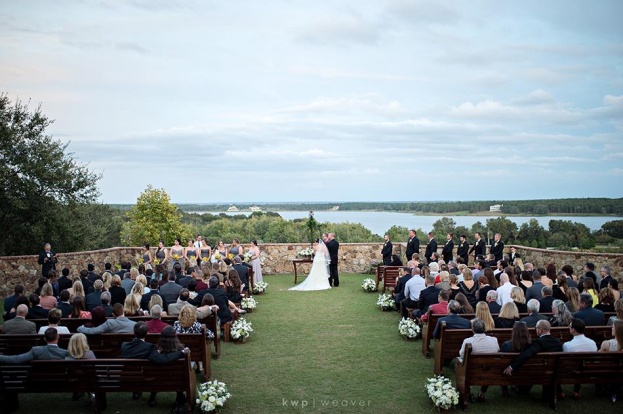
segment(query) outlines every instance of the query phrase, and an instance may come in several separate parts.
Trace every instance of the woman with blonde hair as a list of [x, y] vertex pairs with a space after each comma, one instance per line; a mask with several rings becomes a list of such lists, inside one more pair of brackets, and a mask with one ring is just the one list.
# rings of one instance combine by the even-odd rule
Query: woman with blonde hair
[[568, 287], [567, 290], [567, 295], [568, 299], [565, 304], [571, 313], [577, 312], [579, 309], [579, 291], [577, 288], [573, 287]]
[[104, 272], [102, 275], [103, 285], [103, 289], [104, 291], [108, 291], [110, 289], [112, 281], [112, 274], [109, 272]]
[[521, 258], [517, 258], [513, 261], [515, 267], [518, 267], [522, 270], [520, 271], [524, 271], [524, 266], [523, 262]]
[[481, 301], [477, 303], [475, 313], [475, 318], [483, 320], [487, 331], [493, 330], [495, 327], [495, 323], [493, 319], [488, 306], [486, 302]]
[[164, 309], [163, 301], [161, 296], [159, 295], [152, 295], [148, 305], [148, 307], [150, 310], [154, 307], [152, 306], [158, 305], [162, 308], [161, 315], [162, 316], [167, 316], [167, 312]]
[[440, 280], [434, 286], [442, 290], [450, 290], [450, 286], [449, 277], [450, 275], [448, 271], [443, 271], [439, 273], [437, 277]]
[[[177, 321], [175, 321], [173, 326], [174, 330], [178, 333], [201, 333], [202, 329], [202, 324], [197, 321], [196, 310], [194, 306], [190, 305], [184, 305], [181, 310]], [[209, 339], [214, 339], [214, 333], [210, 330], [206, 328], [206, 337]]]
[[513, 301], [519, 313], [528, 313], [524, 292], [521, 288], [516, 286], [511, 289], [511, 298]]
[[588, 277], [584, 280], [583, 285], [584, 283], [584, 289], [582, 293], [586, 293], [590, 294], [593, 300], [593, 307], [595, 307], [599, 302], [598, 293], [596, 289], [595, 288], [595, 283], [592, 278]]
[[71, 336], [67, 350], [69, 355], [64, 358], [68, 360], [87, 359], [96, 359], [95, 355], [90, 349], [88, 343], [87, 338], [84, 334], [80, 333], [76, 333]]
[[130, 294], [125, 298], [124, 305], [124, 312], [126, 316], [145, 316], [140, 307], [139, 303], [134, 295]]
[[72, 286], [72, 288], [68, 289], [70, 294], [70, 303], [75, 297], [80, 296], [84, 298], [86, 296], [82, 282], [81, 282], [79, 276], [74, 282]]
[[[512, 328], [515, 322], [519, 320], [519, 313], [517, 308], [514, 302], [510, 301], [505, 303], [502, 307], [498, 316], [494, 320], [495, 328]], [[518, 288], [520, 291], [522, 290]]]
[[57, 304], [57, 300], [53, 294], [53, 286], [49, 283], [45, 283], [42, 288], [40, 294], [40, 306], [47, 310], [54, 308]]
[[144, 290], [142, 294], [145, 294], [150, 292], [151, 290], [148, 286], [147, 280], [146, 276], [141, 274], [137, 277], [135, 282], [138, 283], [142, 283]]
[[619, 321], [623, 321], [623, 299], [619, 299], [614, 303], [614, 307], [616, 314], [616, 315], [610, 317], [607, 322], [607, 325], [613, 325], [617, 320]]
[[463, 281], [458, 282], [459, 291], [465, 296], [472, 307], [477, 303], [477, 297], [478, 285], [473, 279], [473, 275], [470, 269], [466, 267], [463, 271]]
[[131, 291], [131, 295], [135, 296], [136, 302], [140, 304], [143, 295], [144, 289], [144, 285], [140, 282], [136, 282], [133, 286]]
[[111, 296], [111, 303], [110, 301], [111, 306], [117, 303], [124, 304], [127, 294], [125, 290], [121, 285], [121, 279], [119, 275], [116, 274], [112, 276], [111, 287], [109, 288], [109, 292]]

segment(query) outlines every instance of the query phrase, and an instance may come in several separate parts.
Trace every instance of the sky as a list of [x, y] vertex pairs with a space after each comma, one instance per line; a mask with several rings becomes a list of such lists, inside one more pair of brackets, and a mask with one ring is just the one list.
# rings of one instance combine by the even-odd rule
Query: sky
[[487, 1], [351, 0], [309, 1], [280, 0], [194, 1], [152, 0], [4, 1], [0, 6], [0, 91], [42, 110], [54, 122], [47, 131], [67, 146], [75, 158], [103, 177], [98, 183], [103, 203], [133, 203], [149, 185], [166, 190], [174, 203], [348, 201], [503, 200], [579, 197], [623, 197], [623, 1]]

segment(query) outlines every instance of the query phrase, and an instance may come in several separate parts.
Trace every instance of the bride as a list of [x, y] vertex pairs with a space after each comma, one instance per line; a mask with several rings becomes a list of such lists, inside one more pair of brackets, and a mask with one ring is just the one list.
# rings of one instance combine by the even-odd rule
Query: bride
[[328, 280], [329, 276], [328, 266], [330, 262], [328, 250], [321, 239], [314, 244], [315, 255], [310, 273], [304, 281], [298, 285], [291, 288], [288, 290], [306, 291], [331, 289], [331, 287]]

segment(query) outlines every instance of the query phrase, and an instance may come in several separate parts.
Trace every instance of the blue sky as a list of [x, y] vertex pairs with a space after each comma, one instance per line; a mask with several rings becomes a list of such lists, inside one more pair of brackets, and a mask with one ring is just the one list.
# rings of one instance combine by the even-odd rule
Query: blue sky
[[103, 176], [99, 184], [103, 203], [133, 203], [148, 184], [167, 190], [174, 202], [369, 201], [403, 201], [554, 198], [571, 197], [622, 197], [623, 150], [623, 1], [388, 1], [346, 0], [311, 2], [278, 0], [254, 1], [19, 1], [3, 2], [0, 11], [0, 89], [12, 99], [42, 103], [43, 112], [55, 121], [48, 132], [68, 145], [75, 157]]

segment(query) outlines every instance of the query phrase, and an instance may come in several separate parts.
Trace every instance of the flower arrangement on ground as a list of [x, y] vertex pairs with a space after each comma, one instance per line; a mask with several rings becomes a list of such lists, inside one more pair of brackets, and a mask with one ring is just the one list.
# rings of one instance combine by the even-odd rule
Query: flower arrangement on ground
[[268, 283], [261, 281], [257, 281], [259, 282], [255, 282], [253, 288], [253, 293], [256, 294], [260, 294], [265, 292], [268, 286]]
[[428, 396], [433, 402], [438, 409], [448, 410], [459, 403], [459, 394], [455, 387], [452, 385], [450, 380], [440, 375], [433, 378], [429, 378], [426, 387]]
[[392, 295], [388, 293], [384, 293], [386, 294], [380, 294], [377, 301], [377, 305], [379, 305], [383, 311], [386, 311], [395, 309], [395, 303], [394, 299]]
[[246, 319], [241, 317], [233, 322], [230, 328], [230, 335], [232, 339], [237, 341], [244, 342], [250, 335], [253, 330], [251, 322], [246, 321]]
[[251, 295], [250, 297], [246, 297], [241, 300], [241, 308], [248, 311], [248, 312], [252, 312], [257, 306], [257, 302]]
[[297, 253], [299, 256], [306, 257], [311, 257], [313, 254], [313, 249], [311, 248], [307, 248], [302, 250]]
[[202, 413], [207, 413], [215, 411], [223, 407], [225, 403], [231, 396], [225, 383], [221, 382], [214, 380], [200, 384], [197, 390], [197, 396], [196, 403], [199, 407]]
[[413, 320], [409, 318], [404, 318], [399, 322], [398, 329], [400, 334], [406, 339], [417, 339], [421, 334], [421, 327]]
[[374, 292], [378, 290], [376, 283], [373, 279], [369, 278], [365, 278], [361, 286], [365, 292]]

